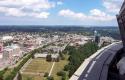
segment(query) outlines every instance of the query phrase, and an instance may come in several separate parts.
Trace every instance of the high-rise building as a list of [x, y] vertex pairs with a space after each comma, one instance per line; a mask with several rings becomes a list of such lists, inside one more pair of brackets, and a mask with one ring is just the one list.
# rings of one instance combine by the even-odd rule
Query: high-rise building
[[94, 41], [98, 44], [100, 41], [100, 36], [97, 31], [94, 31], [94, 37], [95, 37]]
[[119, 13], [119, 15], [117, 15], [117, 19], [118, 23], [121, 36], [122, 42], [123, 40], [124, 49], [125, 51], [125, 0], [124, 2]]
[[121, 37], [123, 44], [123, 51], [124, 49], [123, 55], [117, 64], [117, 68], [119, 71], [120, 76], [120, 80], [125, 80], [125, 0], [120, 10], [119, 15], [117, 15], [117, 19], [118, 23], [121, 36]]

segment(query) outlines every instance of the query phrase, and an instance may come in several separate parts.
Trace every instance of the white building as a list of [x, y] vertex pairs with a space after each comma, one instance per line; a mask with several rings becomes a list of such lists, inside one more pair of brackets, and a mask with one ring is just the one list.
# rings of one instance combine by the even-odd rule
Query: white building
[[46, 58], [48, 54], [46, 53], [37, 53], [33, 56], [36, 58]]
[[13, 40], [13, 37], [11, 36], [3, 36], [2, 38], [2, 42], [3, 40], [4, 42]]
[[3, 60], [7, 60], [11, 63], [9, 64], [13, 64], [17, 61], [19, 61], [17, 60], [23, 56], [22, 53], [22, 52], [19, 46], [17, 45], [10, 45], [12, 46], [8, 46], [4, 48], [3, 53]]

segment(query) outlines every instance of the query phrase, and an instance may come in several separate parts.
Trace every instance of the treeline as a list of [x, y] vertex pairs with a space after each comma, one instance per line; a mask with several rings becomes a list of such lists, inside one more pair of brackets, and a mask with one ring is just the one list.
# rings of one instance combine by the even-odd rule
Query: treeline
[[0, 80], [3, 80], [3, 77], [4, 73], [9, 69], [7, 68], [3, 69], [5, 70], [0, 71]]
[[98, 50], [98, 46], [93, 42], [90, 42], [86, 43], [86, 44], [76, 48], [76, 47], [71, 46], [67, 46], [65, 50], [70, 56], [68, 60], [69, 60], [69, 64], [64, 67], [64, 70], [69, 72], [69, 77], [71, 77], [75, 71], [76, 71], [83, 61]]
[[12, 70], [11, 74], [10, 74], [3, 80], [13, 80], [16, 75], [22, 67], [29, 59], [31, 56], [30, 54], [29, 56], [24, 59], [19, 65]]

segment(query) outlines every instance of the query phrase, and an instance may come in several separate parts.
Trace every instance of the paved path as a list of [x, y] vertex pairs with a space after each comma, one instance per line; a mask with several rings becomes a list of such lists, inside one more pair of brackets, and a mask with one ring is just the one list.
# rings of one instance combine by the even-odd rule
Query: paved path
[[53, 62], [51, 69], [49, 73], [49, 75], [50, 77], [55, 64], [55, 62]]
[[38, 72], [23, 72], [23, 74], [27, 74], [30, 75], [28, 74], [33, 75], [37, 75], [44, 76], [44, 73]]
[[32, 58], [28, 60], [20, 70], [20, 71], [22, 74], [25, 69], [30, 63], [33, 59]]

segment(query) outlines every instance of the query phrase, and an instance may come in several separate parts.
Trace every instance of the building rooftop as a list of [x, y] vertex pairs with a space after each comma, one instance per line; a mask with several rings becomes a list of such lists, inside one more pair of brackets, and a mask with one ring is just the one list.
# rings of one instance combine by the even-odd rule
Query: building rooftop
[[107, 80], [108, 76], [108, 71], [110, 63], [112, 62], [118, 51], [122, 49], [122, 47], [123, 47], [121, 42], [119, 43], [114, 43], [99, 50], [94, 54], [84, 61], [79, 68], [73, 75], [70, 79], [71, 80]]
[[5, 47], [5, 49], [3, 50], [10, 51], [14, 49], [21, 48], [17, 45], [13, 45]]
[[12, 40], [14, 38], [11, 36], [4, 36], [3, 35], [2, 40]]

